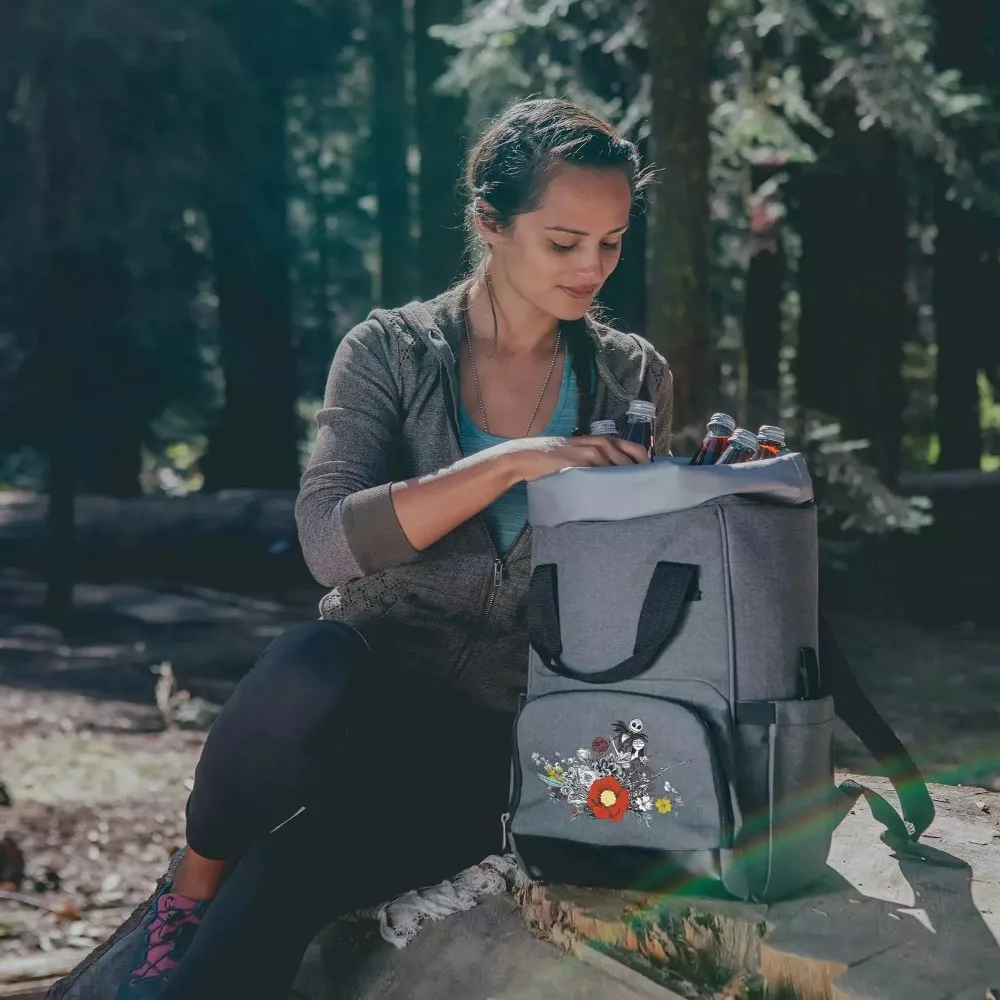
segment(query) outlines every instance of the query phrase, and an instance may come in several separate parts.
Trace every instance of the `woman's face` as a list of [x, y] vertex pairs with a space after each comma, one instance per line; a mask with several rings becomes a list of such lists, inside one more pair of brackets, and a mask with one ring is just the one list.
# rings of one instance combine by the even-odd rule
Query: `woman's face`
[[487, 237], [492, 247], [491, 272], [528, 303], [543, 312], [565, 321], [583, 317], [620, 258], [622, 235], [627, 227], [632, 198], [628, 180], [622, 171], [614, 169], [594, 169], [563, 165], [551, 171], [542, 205], [534, 211], [517, 216], [511, 229]]

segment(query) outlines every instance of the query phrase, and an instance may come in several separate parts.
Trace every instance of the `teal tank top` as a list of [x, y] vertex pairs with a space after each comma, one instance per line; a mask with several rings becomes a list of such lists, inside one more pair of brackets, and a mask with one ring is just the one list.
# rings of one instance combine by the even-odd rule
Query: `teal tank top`
[[[527, 498], [527, 484], [523, 482], [517, 484], [481, 512], [499, 554], [506, 554], [526, 524]], [[552, 418], [538, 436], [571, 436], [577, 424], [578, 404], [577, 381], [568, 357], [564, 366], [558, 399]], [[486, 433], [471, 418], [461, 402], [459, 408], [459, 427], [461, 448], [464, 456], [475, 454], [510, 439]]]

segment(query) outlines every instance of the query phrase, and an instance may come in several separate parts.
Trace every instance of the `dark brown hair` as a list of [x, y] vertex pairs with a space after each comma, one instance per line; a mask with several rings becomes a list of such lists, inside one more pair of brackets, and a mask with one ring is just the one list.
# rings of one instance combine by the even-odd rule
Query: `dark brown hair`
[[[571, 102], [558, 99], [528, 99], [512, 105], [491, 122], [469, 152], [464, 178], [467, 201], [466, 215], [472, 249], [483, 249], [475, 224], [478, 219], [497, 231], [511, 227], [517, 216], [536, 210], [544, 199], [548, 176], [554, 168], [564, 165], [621, 171], [628, 180], [633, 200], [640, 198], [653, 179], [653, 170], [642, 166], [636, 145], [621, 136], [611, 124]], [[579, 389], [578, 433], [587, 433], [591, 404], [592, 344], [584, 321], [563, 324], [569, 354]]]

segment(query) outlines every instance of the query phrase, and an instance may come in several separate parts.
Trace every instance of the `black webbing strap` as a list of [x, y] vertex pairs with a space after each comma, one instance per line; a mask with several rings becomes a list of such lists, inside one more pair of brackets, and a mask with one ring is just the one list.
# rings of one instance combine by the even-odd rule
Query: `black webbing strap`
[[819, 649], [823, 686], [833, 698], [837, 714], [859, 738], [892, 783], [899, 797], [903, 816], [879, 793], [853, 780], [847, 780], [837, 787], [847, 798], [844, 813], [863, 796], [868, 803], [874, 818], [886, 828], [880, 838], [898, 853], [944, 864], [964, 866], [963, 862], [918, 841], [934, 820], [935, 809], [922, 774], [906, 749], [861, 688], [825, 619], [821, 615], [819, 626]]
[[533, 571], [529, 587], [527, 621], [529, 642], [545, 666], [557, 674], [573, 680], [594, 684], [606, 684], [635, 678], [648, 670], [656, 657], [673, 635], [678, 625], [686, 602], [695, 595], [697, 579], [697, 565], [665, 562], [656, 563], [640, 613], [633, 652], [629, 658], [605, 670], [593, 672], [575, 670], [564, 663], [559, 612], [557, 568], [554, 564], [539, 564]]

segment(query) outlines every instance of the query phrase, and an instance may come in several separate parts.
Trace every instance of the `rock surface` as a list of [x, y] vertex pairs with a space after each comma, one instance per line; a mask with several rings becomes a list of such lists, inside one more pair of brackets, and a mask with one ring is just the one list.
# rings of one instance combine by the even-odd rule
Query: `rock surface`
[[[826, 878], [807, 896], [770, 906], [691, 898], [662, 898], [551, 886], [533, 886], [524, 899], [525, 914], [542, 934], [561, 946], [587, 940], [598, 942], [622, 962], [637, 968], [685, 997], [754, 996], [753, 987], [762, 975], [771, 997], [788, 996], [801, 1000], [980, 1000], [1000, 984], [1000, 795], [971, 787], [931, 786], [938, 817], [924, 838], [928, 844], [966, 865], [951, 867], [895, 857], [878, 839], [880, 828], [864, 804], [858, 805], [836, 831]], [[891, 798], [890, 785], [881, 778], [859, 779]]]

